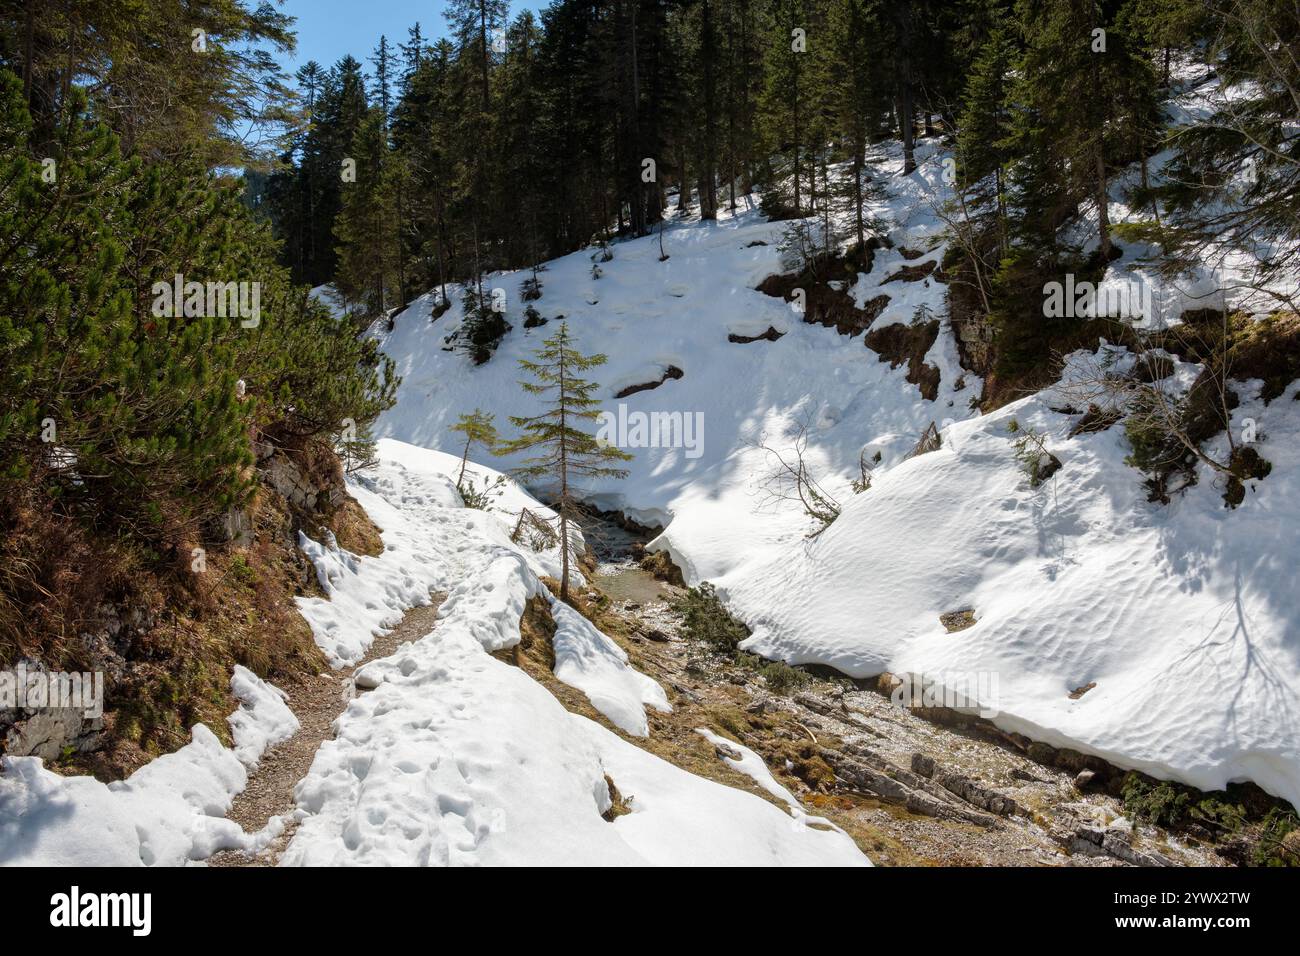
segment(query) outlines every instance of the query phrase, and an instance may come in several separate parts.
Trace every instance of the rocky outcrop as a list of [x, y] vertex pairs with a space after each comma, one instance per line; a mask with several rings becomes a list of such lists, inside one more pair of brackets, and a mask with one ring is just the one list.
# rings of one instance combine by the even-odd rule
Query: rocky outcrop
[[1160, 867], [1173, 865], [1170, 860], [1158, 854], [1137, 849], [1132, 844], [1131, 830], [1114, 826], [1104, 828], [1081, 826], [1076, 831], [1067, 848], [1071, 854], [1091, 856], [1111, 856], [1135, 866]]
[[296, 509], [310, 513], [330, 509], [341, 503], [346, 493], [341, 482], [332, 480], [325, 482], [307, 476], [299, 465], [287, 454], [274, 450], [264, 456], [261, 451], [267, 446], [259, 446], [259, 469], [263, 482], [283, 497]]
[[831, 327], [843, 334], [852, 336], [869, 328], [890, 301], [889, 295], [880, 295], [867, 302], [859, 309], [846, 290], [856, 281], [859, 271], [869, 272], [871, 267], [870, 247], [863, 262], [856, 258], [823, 257], [801, 272], [767, 276], [757, 287], [757, 291], [792, 302], [801, 302], [803, 322]]
[[624, 388], [615, 393], [615, 398], [621, 399], [642, 391], [655, 389], [669, 380], [676, 380], [684, 377], [684, 372], [679, 368], [673, 365], [669, 365], [665, 369], [662, 376], [657, 381], [635, 384]]
[[[914, 813], [938, 818], [956, 820], [985, 827], [998, 826], [997, 814], [986, 812], [987, 806], [997, 806], [1007, 816], [1016, 811], [1015, 801], [969, 783], [961, 793], [953, 791], [921, 775], [892, 763], [879, 754], [858, 743], [846, 742], [841, 752], [822, 748], [821, 756], [834, 769], [838, 783], [848, 788], [873, 795], [885, 802], [901, 806]], [[965, 798], [968, 793], [977, 796], [985, 802], [983, 807]], [[931, 770], [937, 772], [931, 760]]]
[[1018, 815], [1022, 812], [1014, 799], [982, 786], [968, 777], [947, 770], [939, 766], [933, 758], [916, 752], [912, 757], [912, 771], [933, 781], [968, 803], [1000, 816]]
[[[92, 752], [103, 743], [105, 726], [102, 714], [87, 716], [86, 708], [78, 706], [23, 707], [33, 699], [27, 688], [34, 683], [49, 687], [49, 673], [43, 664], [31, 659], [24, 659], [6, 673], [6, 699], [13, 692], [13, 700], [5, 699], [4, 703], [18, 703], [18, 707], [0, 707], [0, 753], [10, 756], [36, 756], [50, 764], [73, 754]], [[95, 686], [92, 674], [77, 675], [78, 685], [89, 694]], [[98, 688], [100, 694], [103, 690], [103, 677], [101, 672]], [[49, 698], [42, 695], [42, 702]]]
[[992, 371], [994, 356], [995, 328], [984, 310], [976, 292], [968, 283], [954, 282], [948, 288], [947, 300], [951, 327], [956, 340], [963, 367], [986, 378]]
[[940, 329], [939, 320], [910, 324], [896, 323], [872, 330], [865, 336], [865, 345], [880, 354], [881, 361], [890, 361], [892, 369], [904, 363], [908, 365], [907, 380], [918, 386], [923, 398], [932, 401], [936, 400], [940, 378], [939, 369], [925, 362], [924, 358], [936, 340]]
[[[905, 265], [881, 281], [881, 285], [896, 281], [909, 282], [922, 281], [934, 274], [939, 264], [934, 260], [916, 265]], [[943, 279], [941, 271], [935, 277], [937, 281]]]
[[745, 344], [761, 341], [775, 341], [782, 337], [785, 333], [779, 332], [773, 327], [769, 327], [766, 331], [758, 335], [748, 336], [735, 333], [729, 333], [728, 337], [728, 341], [732, 343]]

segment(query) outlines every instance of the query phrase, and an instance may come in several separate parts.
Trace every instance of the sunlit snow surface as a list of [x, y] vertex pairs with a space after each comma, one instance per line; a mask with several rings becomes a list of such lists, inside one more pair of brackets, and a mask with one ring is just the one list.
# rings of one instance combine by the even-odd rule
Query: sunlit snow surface
[[[1300, 803], [1300, 606], [1296, 595], [1300, 493], [1296, 473], [1300, 409], [1291, 390], [1265, 407], [1247, 382], [1232, 427], [1255, 422], [1272, 474], [1249, 484], [1244, 504], [1228, 511], [1216, 475], [1202, 468], [1198, 484], [1167, 506], [1150, 504], [1120, 428], [1073, 438], [1061, 395], [1036, 394], [982, 418], [969, 408], [982, 382], [961, 370], [947, 321], [927, 359], [943, 377], [934, 403], [855, 337], [802, 322], [787, 303], [754, 290], [764, 277], [782, 270], [776, 248], [784, 223], [766, 223], [753, 207], [711, 222], [680, 221], [665, 229], [661, 262], [658, 236], [617, 243], [595, 280], [589, 251], [548, 263], [537, 308], [552, 323], [526, 331], [517, 289], [527, 273], [491, 276], [487, 284], [507, 290], [511, 332], [483, 367], [442, 347], [461, 316], [457, 289], [448, 313], [430, 322], [431, 297], [420, 300], [377, 335], [404, 377], [396, 407], [381, 419], [380, 432], [417, 444], [453, 448], [447, 428], [458, 414], [481, 406], [499, 419], [531, 412], [517, 364], [565, 317], [581, 351], [607, 353], [609, 364], [593, 370], [606, 411], [703, 413], [705, 442], [698, 458], [680, 449], [636, 448], [626, 481], [600, 480], [583, 489], [591, 501], [667, 527], [651, 548], [667, 549], [691, 583], [710, 579], [754, 633], [747, 648], [772, 657], [829, 664], [858, 677], [890, 669], [996, 689], [979, 702], [1006, 728], [1209, 789], [1245, 778]], [[946, 317], [942, 283], [880, 283], [905, 263], [901, 247], [926, 254], [912, 265], [941, 256], [942, 154], [923, 144], [918, 172], [903, 178], [897, 146], [882, 146], [884, 197], [873, 205], [896, 248], [878, 250], [873, 268], [848, 290], [859, 303], [886, 293], [892, 300], [873, 327], [909, 320], [919, 306]], [[774, 462], [759, 443], [789, 449], [799, 429], [807, 429], [809, 467], [845, 506], [839, 521], [816, 540], [799, 508], [764, 492]], [[1015, 461], [1011, 418], [1042, 433], [1064, 467], [1044, 488], [1032, 489]], [[1203, 306], [1204, 276], [1160, 288], [1154, 300], [1173, 310]], [[945, 430], [941, 452], [903, 460], [930, 422]], [[612, 396], [626, 385], [658, 380], [671, 364], [684, 376], [618, 401]], [[970, 608], [977, 626], [949, 635], [938, 615]], [[878, 451], [871, 490], [855, 497], [848, 484]], [[787, 333], [776, 342], [730, 343], [728, 333], [757, 334], [770, 327]], [[1130, 248], [1107, 276], [1124, 276], [1144, 250]], [[1117, 184], [1111, 217], [1125, 218]], [[1097, 685], [1076, 700], [1069, 693], [1094, 681]], [[1195, 109], [1200, 86], [1181, 108]]]

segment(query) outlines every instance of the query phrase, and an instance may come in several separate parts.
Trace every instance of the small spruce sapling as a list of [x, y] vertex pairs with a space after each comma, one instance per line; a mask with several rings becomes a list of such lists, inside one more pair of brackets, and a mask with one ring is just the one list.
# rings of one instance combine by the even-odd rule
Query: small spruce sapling
[[1024, 428], [1014, 417], [1007, 424], [1008, 431], [1018, 436], [1014, 443], [1015, 455], [1029, 479], [1031, 487], [1037, 488], [1061, 468], [1061, 461], [1046, 448], [1046, 434]]
[[471, 413], [462, 415], [449, 429], [465, 436], [465, 442], [456, 486], [466, 506], [486, 510], [494, 493], [499, 494], [505, 478], [501, 475], [493, 482], [485, 482], [484, 488], [479, 489], [471, 478], [465, 477], [471, 449], [477, 444], [495, 456], [499, 442], [499, 437], [494, 424], [494, 416], [477, 408]]
[[523, 434], [501, 445], [498, 453], [537, 452], [514, 472], [523, 480], [551, 479], [559, 483], [555, 509], [559, 516], [559, 537], [562, 565], [560, 600], [568, 600], [570, 549], [569, 524], [577, 505], [572, 481], [579, 478], [626, 477], [627, 471], [614, 465], [633, 456], [615, 447], [601, 443], [581, 426], [598, 418], [597, 399], [592, 396], [598, 384], [578, 377], [581, 373], [605, 363], [605, 355], [584, 356], [574, 348], [565, 321], [558, 329], [535, 353], [535, 360], [520, 360], [520, 367], [535, 379], [519, 383], [527, 393], [545, 399], [546, 410], [535, 416], [510, 418]]

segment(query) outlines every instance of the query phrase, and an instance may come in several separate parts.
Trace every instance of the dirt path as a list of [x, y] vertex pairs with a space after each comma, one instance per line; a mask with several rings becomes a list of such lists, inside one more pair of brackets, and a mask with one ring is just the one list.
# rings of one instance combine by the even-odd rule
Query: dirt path
[[333, 736], [332, 723], [346, 708], [350, 695], [352, 675], [365, 663], [391, 655], [403, 643], [419, 639], [434, 629], [442, 595], [432, 595], [432, 605], [410, 609], [393, 631], [376, 639], [363, 659], [354, 666], [319, 675], [315, 680], [283, 688], [289, 696], [288, 704], [301, 723], [300, 729], [293, 737], [267, 750], [241, 793], [236, 796], [227, 817], [251, 834], [262, 830], [274, 817], [284, 817], [284, 829], [263, 851], [252, 857], [238, 851], [225, 851], [215, 854], [206, 861], [211, 867], [274, 866], [296, 830], [294, 787], [307, 773], [319, 747]]

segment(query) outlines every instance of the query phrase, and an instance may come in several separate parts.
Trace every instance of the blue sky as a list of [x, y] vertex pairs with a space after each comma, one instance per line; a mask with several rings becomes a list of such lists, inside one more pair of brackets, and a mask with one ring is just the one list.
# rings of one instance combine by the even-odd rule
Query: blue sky
[[[440, 0], [286, 0], [279, 8], [298, 20], [294, 28], [298, 38], [297, 54], [284, 65], [290, 74], [312, 58], [327, 68], [345, 54], [350, 53], [369, 71], [368, 58], [382, 35], [386, 35], [392, 45], [407, 41], [407, 29], [418, 20], [426, 37], [437, 37], [446, 34], [446, 21], [443, 14], [446, 4]], [[510, 0], [511, 17], [526, 9], [539, 10], [547, 5], [546, 0]]]

